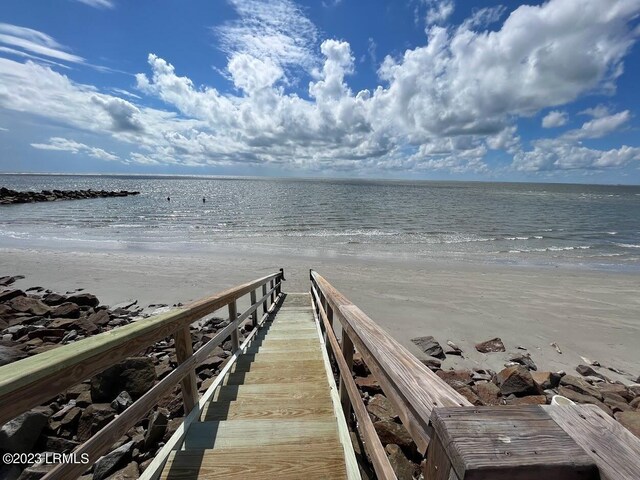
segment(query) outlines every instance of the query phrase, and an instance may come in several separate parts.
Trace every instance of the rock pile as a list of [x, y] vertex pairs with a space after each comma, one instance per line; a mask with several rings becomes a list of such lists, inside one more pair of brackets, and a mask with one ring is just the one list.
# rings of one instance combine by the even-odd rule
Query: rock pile
[[[510, 355], [504, 369], [498, 372], [483, 368], [442, 370], [442, 360], [446, 359], [445, 351], [433, 336], [427, 336], [411, 340], [429, 356], [421, 361], [444, 381], [474, 405], [481, 406], [550, 404], [553, 396], [559, 394], [577, 403], [595, 405], [617, 420], [634, 434], [640, 438], [640, 377], [638, 383], [628, 386], [613, 380], [592, 368], [601, 366], [596, 362], [576, 367], [576, 373], [540, 371], [528, 352]], [[355, 382], [359, 388], [367, 409], [399, 480], [410, 480], [420, 475], [422, 458], [417, 453], [416, 447], [375, 378], [369, 371], [357, 353], [354, 359]], [[495, 338], [475, 345], [478, 351], [490, 355], [496, 352], [506, 352], [502, 339]], [[449, 355], [463, 355], [461, 349], [451, 342], [447, 342]], [[523, 346], [517, 350], [526, 350]]]
[[[173, 338], [168, 338], [148, 348], [137, 357], [129, 358], [94, 377], [69, 389], [44, 405], [23, 414], [0, 428], [0, 452], [23, 453], [47, 452], [68, 453], [93, 435], [173, 370], [177, 365]], [[61, 294], [37, 287], [24, 291], [10, 287], [19, 277], [0, 277], [0, 366], [133, 322], [152, 314], [133, 302], [112, 306], [101, 305], [97, 297], [86, 292], [78, 291]], [[171, 395], [164, 397], [148, 417], [142, 420], [114, 445], [111, 452], [100, 459], [82, 479], [90, 480], [137, 478], [181, 423], [184, 414], [180, 387], [176, 386]], [[199, 391], [205, 392], [231, 355], [231, 342], [228, 338], [196, 371]], [[218, 330], [228, 325], [228, 320], [215, 318], [191, 325], [195, 351], [211, 338]], [[51, 466], [43, 465], [22, 465], [17, 468], [0, 467], [0, 478], [28, 480], [41, 478]], [[167, 309], [166, 304], [152, 306]]]
[[2, 187], [0, 190], [0, 205], [5, 204], [11, 204], [41, 202], [80, 199], [111, 197], [123, 197], [133, 195], [137, 195], [141, 192], [123, 190], [119, 191], [91, 190], [93, 189], [83, 190], [44, 190], [40, 192], [35, 192], [31, 191], [21, 192], [12, 190]]

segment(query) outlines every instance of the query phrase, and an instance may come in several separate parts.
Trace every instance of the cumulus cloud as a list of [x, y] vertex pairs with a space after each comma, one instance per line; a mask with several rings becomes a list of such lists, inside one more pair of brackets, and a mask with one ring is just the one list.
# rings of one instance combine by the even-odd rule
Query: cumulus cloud
[[548, 113], [542, 120], [542, 128], [552, 128], [559, 127], [565, 125], [568, 121], [568, 117], [566, 112], [554, 110]]
[[66, 151], [75, 154], [83, 153], [95, 158], [103, 160], [112, 161], [119, 160], [119, 157], [100, 148], [94, 147], [61, 137], [51, 137], [48, 143], [32, 143], [31, 146], [37, 149], [45, 150]]
[[422, 0], [425, 5], [426, 5], [427, 9], [425, 17], [425, 21], [427, 25], [441, 24], [447, 21], [448, 19], [453, 13], [455, 6], [453, 0]]
[[[639, 34], [632, 22], [640, 12], [640, 0], [575, 0], [551, 0], [538, 6], [520, 6], [492, 31], [484, 27], [501, 19], [504, 9], [483, 9], [459, 25], [443, 28], [439, 20], [427, 26], [425, 44], [408, 50], [398, 57], [387, 56], [379, 67], [379, 84], [356, 92], [348, 84], [356, 66], [350, 44], [342, 39], [318, 40], [319, 32], [292, 0], [232, 0], [239, 18], [214, 29], [227, 56], [226, 74], [236, 89], [227, 92], [208, 86], [197, 86], [165, 59], [150, 53], [148, 72], [136, 74], [136, 89], [164, 103], [165, 109], [144, 107], [141, 99], [120, 92], [127, 100], [74, 81], [46, 66], [0, 58], [0, 107], [48, 117], [93, 132], [104, 132], [130, 145], [132, 153], [123, 161], [148, 165], [161, 164], [202, 165], [269, 164], [291, 169], [348, 171], [421, 170], [486, 173], [488, 151], [502, 150], [514, 156], [513, 168], [527, 172], [566, 169], [614, 168], [638, 159], [636, 149], [627, 146], [603, 152], [579, 144], [580, 139], [599, 138], [621, 128], [630, 119], [630, 111], [613, 114], [592, 111], [592, 119], [559, 139], [534, 141], [530, 151], [524, 151], [516, 127], [517, 119], [554, 109], [543, 121], [546, 127], [563, 121], [563, 106], [591, 92], [611, 92], [622, 70], [623, 60]], [[308, 77], [308, 86], [291, 91], [292, 84]], [[449, 2], [428, 2], [431, 7], [440, 9]]]

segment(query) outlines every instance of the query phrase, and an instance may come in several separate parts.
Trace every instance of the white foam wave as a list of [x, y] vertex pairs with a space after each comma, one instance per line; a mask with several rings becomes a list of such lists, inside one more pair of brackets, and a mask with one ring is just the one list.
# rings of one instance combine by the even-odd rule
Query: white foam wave
[[623, 248], [640, 248], [640, 245], [635, 244], [619, 243], [613, 243], [616, 245]]

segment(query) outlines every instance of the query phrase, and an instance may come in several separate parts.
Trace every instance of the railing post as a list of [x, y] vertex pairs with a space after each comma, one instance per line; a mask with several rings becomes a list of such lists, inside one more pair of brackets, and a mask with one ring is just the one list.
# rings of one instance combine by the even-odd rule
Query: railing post
[[272, 306], [275, 301], [275, 292], [273, 291], [275, 283], [275, 280], [273, 279], [270, 280], [270, 285], [271, 293], [270, 295], [271, 304]]
[[[342, 329], [342, 353], [351, 374], [353, 370], [353, 364], [354, 344], [344, 329]], [[347, 390], [342, 376], [341, 375], [339, 385], [339, 392], [343, 410], [345, 416], [349, 421], [351, 410], [351, 405]]]
[[[236, 300], [229, 303], [228, 308], [229, 316], [229, 320], [231, 323], [236, 321], [237, 317], [237, 305]], [[232, 347], [234, 352], [239, 349], [239, 339], [238, 328], [237, 326], [232, 330], [231, 337]]]
[[256, 298], [256, 290], [252, 290], [250, 294], [251, 306], [251, 307], [256, 306], [256, 308], [251, 315], [252, 323], [253, 327], [256, 327], [258, 323], [257, 313]]
[[[193, 353], [192, 339], [189, 325], [185, 325], [175, 332], [174, 337], [177, 361], [180, 364], [187, 360]], [[195, 368], [193, 368], [188, 375], [183, 378], [181, 382], [181, 389], [186, 417], [196, 404], [198, 400], [197, 381], [195, 373]]]
[[280, 295], [282, 287], [282, 286], [281, 282], [285, 280], [284, 277], [284, 270], [282, 267], [280, 270], [280, 274], [277, 279], [280, 282], [278, 286], [277, 285], [276, 294], [279, 295]]
[[[267, 288], [266, 281], [262, 286], [262, 295], [264, 298], [267, 294]], [[265, 299], [263, 302], [263, 314], [266, 313], [267, 313], [268, 307], [267, 300], [265, 297]]]

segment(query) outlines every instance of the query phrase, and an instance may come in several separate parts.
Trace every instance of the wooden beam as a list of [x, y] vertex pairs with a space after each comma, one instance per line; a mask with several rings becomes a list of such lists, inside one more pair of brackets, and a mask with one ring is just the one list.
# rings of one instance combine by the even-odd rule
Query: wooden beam
[[[342, 354], [348, 367], [349, 375], [352, 376], [353, 364], [354, 347], [353, 343], [347, 334], [343, 331], [342, 340]], [[351, 409], [351, 403], [348, 394], [346, 390], [344, 377], [340, 376], [339, 391], [341, 402], [346, 419], [350, 417]]]
[[[257, 310], [258, 309], [254, 310], [251, 316], [252, 320], [251, 323], [253, 327], [256, 327], [257, 325], [258, 320], [257, 315]], [[256, 290], [252, 290], [250, 295], [250, 299], [251, 305], [252, 306], [256, 305], [257, 302], [256, 297]]]
[[[229, 320], [232, 324], [236, 321], [237, 317], [237, 305], [235, 300], [230, 302], [228, 306]], [[232, 330], [231, 337], [232, 348], [234, 352], [239, 348], [239, 337], [238, 330], [237, 326]]]
[[[370, 458], [378, 479], [383, 480], [393, 480], [397, 479], [375, 429], [351, 374], [351, 369], [342, 355], [339, 344], [327, 315], [323, 308], [318, 308], [319, 316], [322, 320], [327, 341], [327, 347], [331, 344], [331, 349], [335, 352], [334, 356], [340, 373], [341, 382], [344, 382], [345, 390], [351, 401], [357, 421], [357, 427], [364, 444], [365, 449]], [[320, 298], [312, 285], [312, 301], [315, 307], [320, 307]]]
[[278, 272], [224, 291], [167, 313], [140, 320], [124, 326], [0, 367], [0, 425], [22, 413], [49, 400], [70, 387], [139, 352], [156, 342], [170, 336], [177, 330], [217, 310], [254, 289], [279, 276]]
[[[192, 356], [193, 352], [193, 347], [189, 324], [184, 326], [177, 330], [174, 335], [176, 354], [178, 364], [182, 364]], [[186, 376], [181, 381], [181, 391], [184, 405], [185, 415], [187, 415], [197, 403], [198, 398], [197, 381], [195, 373], [195, 368], [192, 368]]]
[[[267, 293], [267, 287], [266, 283], [262, 285], [262, 291], [263, 297], [266, 297]], [[268, 306], [266, 298], [263, 302], [263, 313], [266, 313], [268, 310]]]
[[431, 434], [429, 420], [433, 407], [454, 406], [473, 406], [468, 400], [453, 389], [422, 363], [412, 354], [316, 272], [312, 271], [311, 276], [319, 290], [323, 292], [328, 303], [357, 350], [377, 380], [422, 454], [426, 453]]

